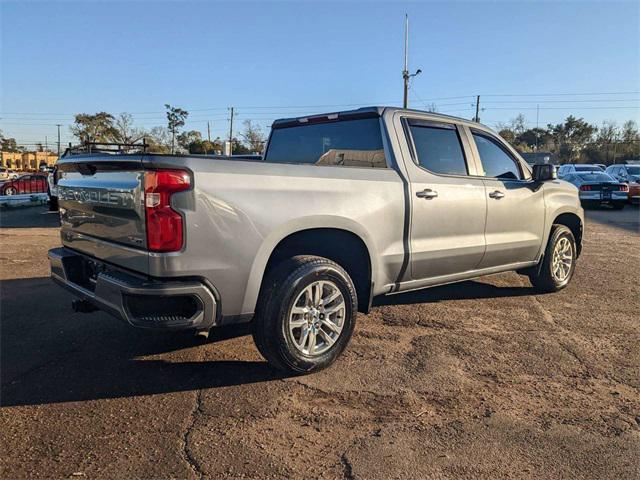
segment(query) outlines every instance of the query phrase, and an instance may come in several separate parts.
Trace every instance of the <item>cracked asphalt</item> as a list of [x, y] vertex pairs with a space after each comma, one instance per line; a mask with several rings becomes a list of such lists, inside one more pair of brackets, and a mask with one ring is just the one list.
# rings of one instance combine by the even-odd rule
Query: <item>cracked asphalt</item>
[[535, 295], [525, 277], [509, 273], [379, 300], [370, 315], [360, 316], [351, 345], [334, 367], [310, 376], [286, 378], [263, 362], [245, 328], [219, 330], [204, 344], [188, 334], [159, 333], [133, 329], [102, 313], [74, 314], [70, 308], [71, 296], [48, 280], [47, 249], [59, 244], [56, 216], [39, 207], [0, 211], [1, 334], [0, 339], [0, 477], [5, 478], [369, 478], [640, 478], [640, 281], [640, 213], [636, 206], [620, 211], [589, 211], [584, 249], [572, 284], [559, 294]]

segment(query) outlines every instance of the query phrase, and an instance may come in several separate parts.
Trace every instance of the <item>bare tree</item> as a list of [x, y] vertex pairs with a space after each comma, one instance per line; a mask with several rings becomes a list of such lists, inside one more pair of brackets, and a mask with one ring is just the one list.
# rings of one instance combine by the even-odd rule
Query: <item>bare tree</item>
[[114, 127], [116, 132], [115, 137], [115, 142], [126, 143], [134, 143], [141, 139], [145, 136], [145, 132], [141, 129], [135, 128], [133, 125], [133, 118], [131, 114], [124, 112], [119, 114], [114, 123]]
[[167, 128], [162, 126], [157, 126], [152, 128], [149, 132], [144, 135], [149, 145], [149, 151], [156, 153], [169, 153], [171, 150], [171, 134]]
[[596, 141], [601, 144], [608, 144], [618, 140], [619, 134], [619, 130], [615, 122], [611, 121], [603, 121], [601, 126], [598, 130]]
[[437, 113], [439, 111], [435, 102], [432, 102], [428, 104], [425, 104], [425, 108], [427, 112]]
[[512, 131], [516, 133], [518, 135], [522, 134], [526, 129], [526, 120], [525, 116], [521, 113], [514, 118], [510, 121], [510, 126]]
[[241, 136], [249, 148], [252, 153], [258, 153], [262, 151], [265, 142], [265, 138], [261, 128], [259, 125], [253, 124], [251, 120], [245, 120], [243, 123], [244, 131]]

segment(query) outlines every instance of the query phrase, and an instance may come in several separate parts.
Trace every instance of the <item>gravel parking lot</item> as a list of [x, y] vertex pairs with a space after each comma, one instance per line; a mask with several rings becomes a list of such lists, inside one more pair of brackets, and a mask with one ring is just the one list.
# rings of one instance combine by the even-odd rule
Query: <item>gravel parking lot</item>
[[1, 344], [0, 475], [4, 478], [266, 478], [277, 477], [304, 478], [640, 478], [640, 282], [640, 213], [636, 206], [620, 211], [589, 211], [584, 249], [573, 283], [559, 294], [535, 295], [525, 278], [513, 273], [383, 299], [369, 316], [361, 316], [350, 348], [332, 368], [311, 376], [284, 378], [265, 364], [243, 329], [218, 331], [206, 344], [187, 334], [168, 334], [132, 329], [104, 314], [72, 314], [70, 296], [48, 279], [47, 249], [59, 244], [56, 215], [38, 207], [1, 211]]

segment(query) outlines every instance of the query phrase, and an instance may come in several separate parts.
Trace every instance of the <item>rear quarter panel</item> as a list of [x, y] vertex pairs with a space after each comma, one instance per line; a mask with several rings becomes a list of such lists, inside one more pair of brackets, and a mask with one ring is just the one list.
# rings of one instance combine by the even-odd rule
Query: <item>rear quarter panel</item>
[[[292, 233], [313, 228], [340, 228], [358, 235], [368, 248], [372, 263], [372, 278], [376, 286], [376, 293], [381, 293], [386, 285], [394, 283], [404, 256], [402, 240], [404, 207], [403, 185], [397, 173], [391, 169], [382, 169], [305, 165], [285, 165], [264, 163], [259, 161], [212, 160], [205, 158], [186, 157], [170, 159], [174, 169], [178, 160], [194, 174], [194, 190], [173, 195], [173, 203], [184, 215], [187, 232], [185, 247], [181, 253], [150, 255], [150, 274], [157, 276], [199, 276], [207, 278], [220, 293], [223, 315], [253, 314], [265, 266], [272, 251], [280, 241]], [[156, 167], [161, 166], [162, 158], [151, 160]]]

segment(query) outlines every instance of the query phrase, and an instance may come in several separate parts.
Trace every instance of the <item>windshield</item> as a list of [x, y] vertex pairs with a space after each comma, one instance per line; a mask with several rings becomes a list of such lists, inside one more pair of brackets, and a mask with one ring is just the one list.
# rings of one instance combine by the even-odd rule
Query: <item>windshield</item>
[[608, 182], [615, 181], [609, 175], [602, 173], [581, 173], [577, 175], [582, 181], [587, 182]]
[[574, 169], [578, 172], [600, 172], [604, 171], [600, 167], [592, 165], [576, 165]]

